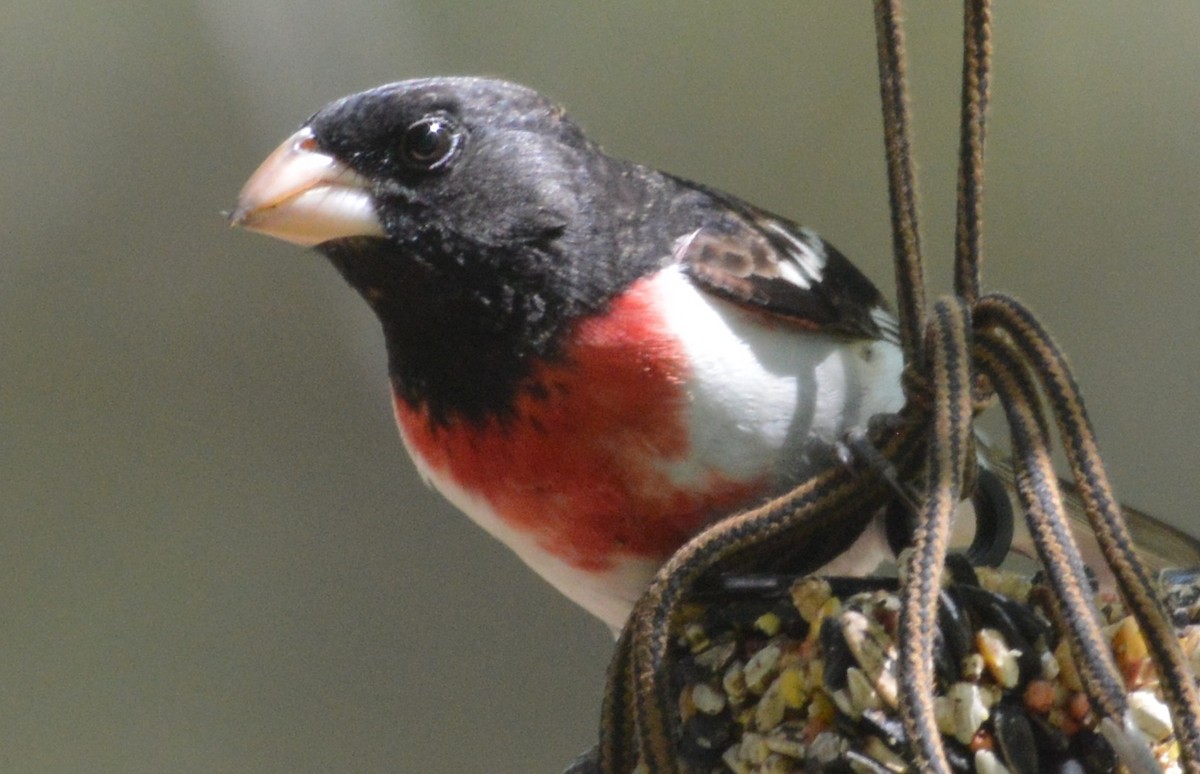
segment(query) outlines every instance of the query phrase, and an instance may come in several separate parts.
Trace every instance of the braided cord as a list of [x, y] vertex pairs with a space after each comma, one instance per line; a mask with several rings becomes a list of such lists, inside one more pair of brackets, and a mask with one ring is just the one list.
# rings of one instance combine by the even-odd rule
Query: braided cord
[[934, 712], [934, 645], [938, 622], [938, 603], [943, 565], [948, 548], [952, 517], [963, 493], [963, 475], [974, 449], [971, 442], [973, 407], [971, 384], [971, 333], [968, 307], [958, 298], [940, 300], [935, 304], [926, 340], [932, 379], [932, 400], [939, 409], [931, 418], [931, 435], [926, 457], [926, 491], [923, 510], [916, 529], [901, 587], [899, 686], [900, 707], [912, 755], [919, 771], [951, 772]]

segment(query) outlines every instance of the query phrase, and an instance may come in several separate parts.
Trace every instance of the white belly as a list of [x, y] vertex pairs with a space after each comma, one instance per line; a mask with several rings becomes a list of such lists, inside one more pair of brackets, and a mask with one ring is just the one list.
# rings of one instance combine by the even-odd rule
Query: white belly
[[[667, 270], [653, 280], [667, 326], [686, 354], [692, 370], [684, 385], [688, 403], [689, 452], [684, 458], [661, 462], [662, 470], [677, 484], [699, 483], [715, 474], [734, 481], [772, 479], [780, 487], [803, 479], [845, 430], [863, 424], [875, 413], [898, 411], [904, 402], [900, 387], [901, 355], [897, 345], [883, 341], [854, 340], [806, 332], [784, 321], [743, 309], [699, 290], [677, 270]], [[630, 555], [616, 558], [604, 572], [579, 569], [546, 551], [533, 534], [515, 529], [499, 517], [486, 502], [422, 463], [419, 455], [412, 455], [422, 475], [457, 507], [517, 553], [533, 569], [562, 592], [617, 631], [662, 560]], [[867, 539], [871, 550], [839, 565], [839, 569], [870, 569], [882, 558], [883, 546], [875, 535]]]

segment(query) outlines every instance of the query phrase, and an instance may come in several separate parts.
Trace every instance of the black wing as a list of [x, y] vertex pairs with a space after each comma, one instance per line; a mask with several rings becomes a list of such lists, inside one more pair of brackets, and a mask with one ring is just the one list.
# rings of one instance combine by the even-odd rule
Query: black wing
[[860, 337], [898, 340], [897, 323], [880, 291], [839, 251], [811, 230], [715, 191], [700, 188], [720, 205], [714, 219], [676, 241], [674, 256], [694, 282], [707, 291], [738, 304], [777, 315], [809, 329]]

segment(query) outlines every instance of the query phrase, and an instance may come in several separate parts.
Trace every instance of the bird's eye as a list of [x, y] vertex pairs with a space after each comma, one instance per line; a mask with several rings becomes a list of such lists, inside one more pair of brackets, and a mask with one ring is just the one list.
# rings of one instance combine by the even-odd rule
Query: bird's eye
[[404, 132], [401, 149], [405, 160], [408, 164], [419, 169], [430, 170], [440, 167], [447, 163], [458, 148], [460, 135], [455, 125], [445, 117], [426, 117], [410, 125]]

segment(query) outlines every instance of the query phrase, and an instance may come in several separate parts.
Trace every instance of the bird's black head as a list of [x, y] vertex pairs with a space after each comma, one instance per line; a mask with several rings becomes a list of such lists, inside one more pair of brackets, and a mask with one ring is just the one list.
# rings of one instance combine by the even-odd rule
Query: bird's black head
[[320, 249], [371, 305], [383, 323], [389, 350], [390, 371], [397, 394], [443, 421], [460, 418], [476, 421], [506, 412], [537, 359], [559, 357], [563, 333], [583, 316], [601, 310], [618, 291], [656, 266], [675, 235], [630, 239], [649, 210], [668, 200], [669, 180], [650, 170], [606, 157], [557, 106], [529, 89], [501, 81], [473, 78], [435, 78], [395, 83], [341, 99], [315, 113], [248, 181], [233, 217], [238, 224]]
[[405, 240], [432, 230], [485, 246], [551, 239], [562, 234], [579, 215], [581, 190], [576, 177], [588, 168], [594, 151], [579, 128], [555, 105], [530, 89], [500, 81], [469, 78], [434, 78], [391, 84], [345, 98], [319, 111], [307, 122], [318, 147], [370, 181], [378, 214], [389, 237]]

